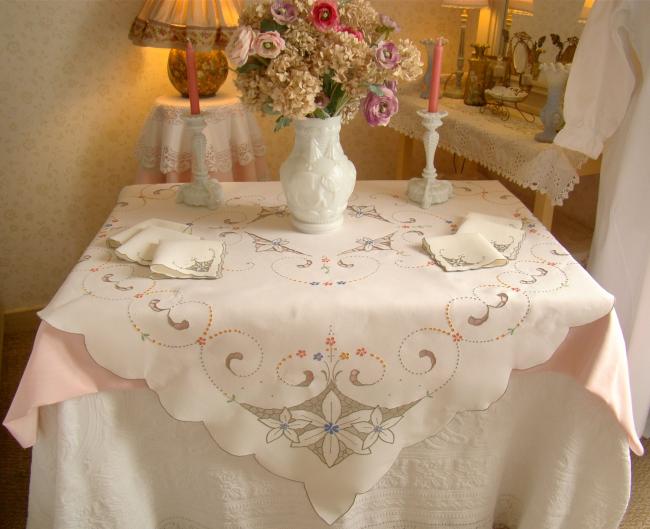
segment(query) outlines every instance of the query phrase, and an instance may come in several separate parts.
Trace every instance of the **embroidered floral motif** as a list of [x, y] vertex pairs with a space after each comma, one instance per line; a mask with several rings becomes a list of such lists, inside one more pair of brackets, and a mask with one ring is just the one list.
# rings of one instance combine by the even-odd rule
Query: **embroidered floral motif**
[[348, 205], [347, 209], [350, 216], [357, 218], [361, 218], [365, 217], [372, 218], [386, 222], [390, 222], [390, 221], [381, 216], [377, 211], [375, 206], [362, 206]]
[[[327, 380], [327, 386], [320, 394], [295, 406], [281, 409], [264, 409], [244, 403], [239, 404], [258, 417], [259, 421], [269, 428], [266, 435], [266, 442], [271, 443], [283, 437], [289, 439], [292, 448], [309, 448], [327, 467], [333, 467], [351, 455], [367, 455], [371, 453], [370, 448], [379, 441], [393, 444], [396, 434], [391, 430], [402, 418], [405, 413], [422, 399], [394, 408], [383, 408], [379, 406], [370, 406], [349, 398], [338, 388], [336, 380], [343, 372], [341, 363], [350, 359], [350, 353], [343, 351], [338, 354], [335, 336], [331, 334], [325, 338], [326, 353], [318, 352], [313, 355], [312, 359], [324, 363], [325, 369], [321, 371]], [[368, 361], [375, 361], [385, 370], [385, 361], [362, 346], [356, 349], [358, 357], [369, 357]], [[292, 386], [309, 386], [316, 377], [311, 370], [303, 370], [304, 380]], [[351, 369], [349, 379], [352, 384], [358, 386], [372, 385], [359, 381], [360, 369]], [[285, 363], [292, 361], [294, 355], [290, 354], [281, 360], [276, 369], [279, 377], [284, 381], [278, 369]], [[303, 360], [306, 356], [306, 352], [302, 349], [295, 355]]]
[[388, 250], [393, 251], [392, 244], [392, 239], [396, 232], [395, 232], [376, 239], [364, 237], [356, 241], [358, 246], [352, 249], [342, 252], [341, 255], [356, 252], [369, 252], [375, 250]]
[[181, 269], [188, 270], [197, 272], [202, 273], [208, 273], [216, 258], [216, 254], [214, 249], [210, 248], [209, 250], [212, 258], [203, 261], [199, 260], [195, 257], [191, 257], [192, 264]]
[[263, 252], [292, 253], [300, 255], [306, 255], [306, 254], [288, 247], [289, 241], [281, 238], [277, 238], [273, 240], [270, 240], [259, 236], [249, 232], [245, 232], [253, 238], [256, 252]]

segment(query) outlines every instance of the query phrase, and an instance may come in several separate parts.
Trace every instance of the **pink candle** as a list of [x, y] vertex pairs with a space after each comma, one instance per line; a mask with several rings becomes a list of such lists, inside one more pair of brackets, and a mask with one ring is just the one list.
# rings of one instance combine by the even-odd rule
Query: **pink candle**
[[429, 90], [428, 112], [438, 112], [438, 104], [440, 89], [440, 80], [442, 63], [443, 47], [443, 37], [437, 37], [434, 49], [432, 71]]
[[188, 93], [190, 101], [190, 107], [192, 115], [200, 114], [200, 110], [198, 89], [195, 53], [190, 40], [188, 38], [186, 50], [186, 65], [187, 75]]

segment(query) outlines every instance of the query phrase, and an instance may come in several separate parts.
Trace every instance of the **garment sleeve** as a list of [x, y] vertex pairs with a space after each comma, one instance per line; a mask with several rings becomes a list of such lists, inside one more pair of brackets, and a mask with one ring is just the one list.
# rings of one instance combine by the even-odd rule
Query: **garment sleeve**
[[577, 48], [569, 77], [565, 96], [564, 109], [565, 126], [555, 138], [554, 143], [573, 150], [581, 152], [594, 159], [598, 157], [603, 149], [604, 143], [616, 130], [624, 117], [636, 80], [625, 29], [626, 7], [626, 0], [597, 0], [591, 12]]

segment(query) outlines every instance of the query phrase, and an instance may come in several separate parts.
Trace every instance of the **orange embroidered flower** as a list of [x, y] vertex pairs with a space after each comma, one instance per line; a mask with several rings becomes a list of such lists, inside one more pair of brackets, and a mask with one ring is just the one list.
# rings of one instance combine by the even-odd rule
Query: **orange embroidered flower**
[[202, 336], [196, 340], [197, 343], [201, 345], [205, 345], [206, 343], [206, 339]]
[[307, 354], [305, 350], [300, 350], [297, 352], [297, 356], [301, 358], [304, 358], [306, 355]]
[[341, 360], [348, 360], [350, 357], [349, 353], [345, 352], [341, 352], [339, 356]]
[[325, 341], [325, 344], [329, 346], [332, 346], [336, 344], [336, 341], [334, 337], [332, 336], [328, 336]]
[[144, 294], [143, 293], [142, 293], [135, 294], [134, 298], [140, 299], [144, 297]]
[[458, 332], [456, 332], [452, 334], [452, 338], [454, 342], [459, 342], [463, 340], [463, 339], [462, 335]]
[[367, 350], [364, 348], [358, 348], [356, 351], [356, 355], [361, 357], [366, 355], [367, 354]]

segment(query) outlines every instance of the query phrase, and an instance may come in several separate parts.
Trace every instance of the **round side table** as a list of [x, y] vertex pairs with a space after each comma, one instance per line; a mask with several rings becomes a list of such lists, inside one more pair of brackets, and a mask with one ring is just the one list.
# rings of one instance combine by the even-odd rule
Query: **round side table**
[[[221, 181], [245, 181], [268, 180], [268, 172], [265, 155], [265, 147], [260, 129], [252, 114], [245, 108], [237, 96], [226, 92], [211, 98], [200, 99], [201, 112], [207, 123], [204, 133], [207, 140], [206, 162], [210, 176]], [[136, 155], [140, 165], [136, 178], [136, 183], [163, 183], [186, 182], [191, 180], [191, 136], [182, 115], [189, 113], [189, 100], [180, 96], [162, 96], [157, 98], [144, 126], [137, 146]]]

